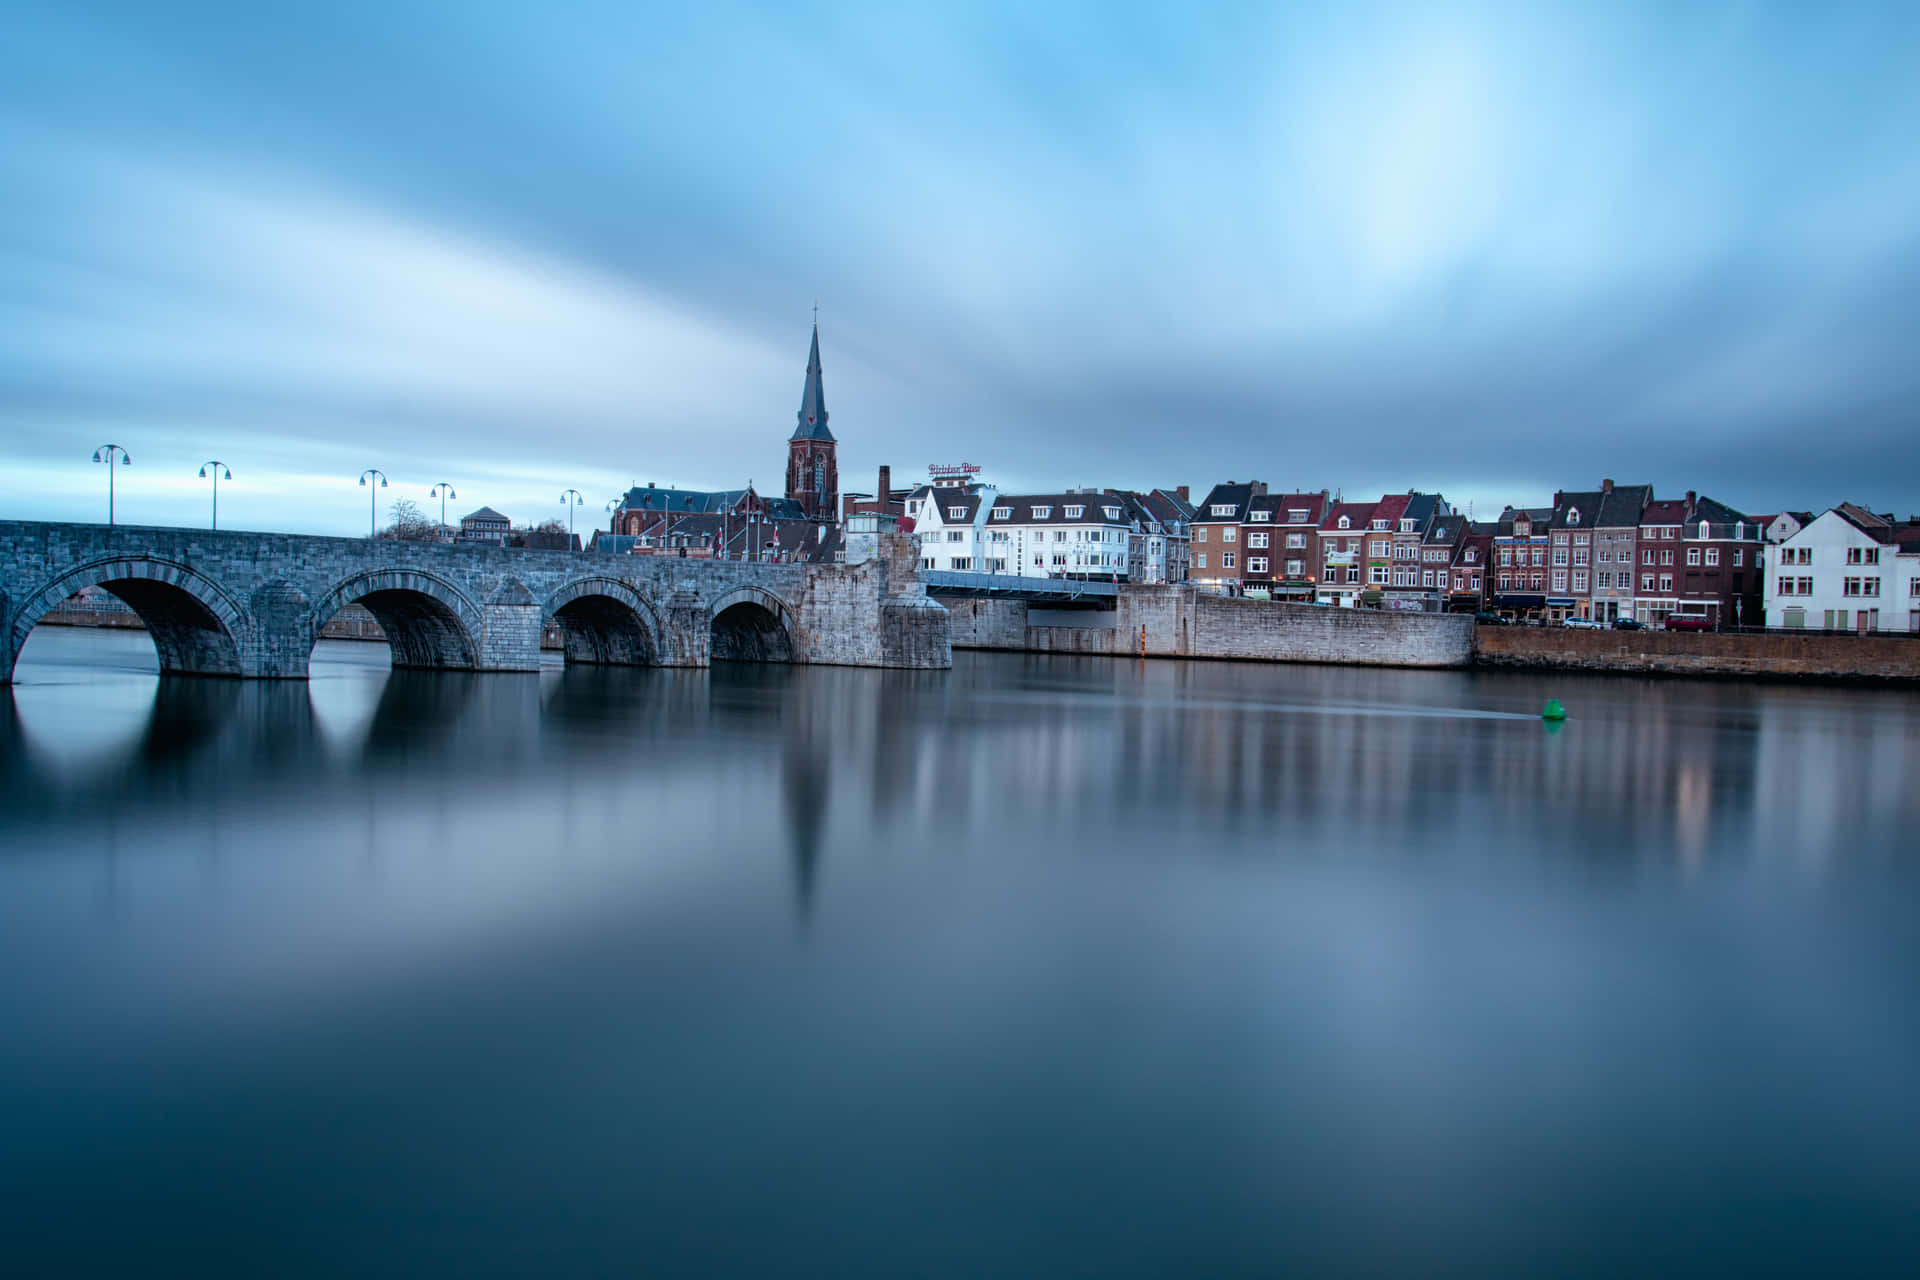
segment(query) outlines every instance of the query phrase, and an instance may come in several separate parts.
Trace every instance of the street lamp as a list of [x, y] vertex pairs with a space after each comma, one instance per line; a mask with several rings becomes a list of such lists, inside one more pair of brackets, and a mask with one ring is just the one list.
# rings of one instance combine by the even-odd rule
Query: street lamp
[[[360, 475], [359, 484], [370, 489], [370, 514], [369, 537], [376, 537], [377, 503], [377, 489], [387, 487], [389, 483], [383, 473], [376, 469], [369, 469]], [[378, 485], [369, 485], [369, 479], [378, 477]]]
[[208, 462], [199, 469], [199, 478], [210, 478], [212, 482], [212, 529], [217, 530], [217, 492], [220, 479], [232, 480], [231, 472], [224, 463], [215, 460]]
[[457, 498], [457, 493], [448, 482], [439, 482], [430, 491], [430, 497], [437, 495], [440, 499], [441, 507], [441, 516], [440, 529], [441, 535], [444, 541], [447, 528], [446, 519], [446, 502], [448, 498]]
[[568, 528], [570, 541], [569, 546], [570, 550], [573, 534], [575, 509], [584, 503], [584, 498], [577, 490], [569, 488], [560, 495], [560, 503], [568, 508], [569, 514]]
[[130, 457], [124, 448], [115, 444], [106, 444], [97, 449], [92, 456], [93, 463], [106, 463], [109, 468], [109, 525], [114, 524], [114, 484], [112, 466], [117, 452], [121, 466], [130, 465]]

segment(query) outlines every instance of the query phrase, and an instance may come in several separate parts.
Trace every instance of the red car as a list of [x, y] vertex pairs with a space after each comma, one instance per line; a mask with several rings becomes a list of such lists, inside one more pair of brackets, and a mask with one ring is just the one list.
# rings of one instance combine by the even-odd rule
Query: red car
[[1695, 614], [1672, 614], [1665, 619], [1664, 628], [1669, 631], [1690, 631], [1705, 632], [1713, 629], [1713, 623], [1707, 615]]

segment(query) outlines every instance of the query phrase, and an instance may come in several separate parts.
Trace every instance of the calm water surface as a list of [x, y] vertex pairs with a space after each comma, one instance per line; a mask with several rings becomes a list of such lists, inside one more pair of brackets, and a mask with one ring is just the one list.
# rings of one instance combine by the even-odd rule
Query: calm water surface
[[[1312, 1270], [1596, 1273], [1895, 1270], [1920, 1258], [1920, 696], [1885, 691], [960, 654], [951, 674], [736, 666], [704, 672], [548, 670], [538, 676], [389, 673], [383, 648], [325, 644], [309, 686], [158, 679], [145, 637], [46, 629], [35, 633], [0, 713], [0, 1236], [16, 1273], [1220, 1275]], [[1575, 717], [1557, 734], [1535, 717], [1552, 695]]]

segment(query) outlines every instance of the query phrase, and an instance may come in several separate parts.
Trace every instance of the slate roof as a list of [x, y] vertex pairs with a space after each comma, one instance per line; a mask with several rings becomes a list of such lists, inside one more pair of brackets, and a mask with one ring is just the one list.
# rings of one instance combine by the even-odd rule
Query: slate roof
[[1641, 522], [1641, 513], [1647, 503], [1652, 500], [1652, 485], [1617, 485], [1603, 497], [1597, 517], [1590, 522], [1596, 527], [1615, 528], [1637, 527]]
[[1370, 521], [1387, 520], [1390, 528], [1397, 526], [1398, 521], [1407, 513], [1410, 495], [1405, 494], [1386, 495], [1375, 505], [1370, 517]]
[[[1194, 522], [1205, 523], [1237, 521], [1243, 519], [1255, 490], [1255, 483], [1234, 483], [1216, 484], [1196, 510]], [[1212, 508], [1217, 505], [1231, 505], [1233, 509], [1231, 514], [1219, 516], [1212, 514]]]
[[[947, 523], [971, 523], [977, 515], [982, 498], [981, 490], [976, 486], [922, 486], [913, 493], [912, 498], [931, 497], [937, 501], [940, 521]], [[964, 508], [965, 515], [956, 517], [951, 514], [951, 510], [956, 507]]]
[[[1555, 530], [1576, 528], [1589, 529], [1597, 523], [1606, 495], [1600, 491], [1556, 492], [1549, 528]], [[1574, 512], [1578, 512], [1578, 521], [1571, 519]]]
[[[1332, 504], [1320, 525], [1320, 530], [1338, 533], [1357, 533], [1365, 530], [1373, 517], [1377, 503], [1351, 503], [1341, 502]], [[1341, 515], [1350, 519], [1350, 529], [1339, 530], [1338, 522]]]
[[1640, 521], [1641, 525], [1679, 525], [1685, 523], [1687, 518], [1687, 505], [1684, 500], [1659, 500], [1649, 503], [1643, 512]]
[[1705, 521], [1711, 524], [1730, 524], [1742, 522], [1752, 523], [1744, 514], [1716, 500], [1701, 495], [1696, 499], [1691, 517], [1692, 522]]
[[505, 523], [510, 523], [509, 517], [490, 507], [484, 506], [483, 507], [461, 518], [463, 524], [469, 521], [489, 521]]
[[1429, 526], [1423, 541], [1425, 545], [1452, 545], [1468, 535], [1469, 521], [1463, 516], [1456, 514], [1436, 517]]
[[681, 513], [714, 513], [737, 507], [750, 491], [745, 489], [725, 491], [699, 491], [648, 486], [631, 488], [621, 503], [629, 511], [652, 513], [664, 512]]
[[817, 321], [813, 330], [802, 400], [797, 416], [797, 425], [789, 441], [806, 440], [834, 441], [834, 437], [828, 428], [828, 413], [825, 406], [819, 350]]
[[[1509, 507], [1502, 511], [1496, 522], [1495, 536], [1504, 537], [1514, 537], [1514, 527], [1516, 518], [1522, 514], [1528, 515], [1536, 531], [1544, 529], [1552, 519], [1554, 508], [1550, 507], [1528, 508], [1515, 508]], [[1541, 536], [1538, 531], [1532, 536]]]
[[[1053, 525], [1088, 524], [1126, 524], [1129, 518], [1126, 503], [1115, 494], [1076, 494], [1028, 495], [1000, 495], [995, 501], [988, 520], [988, 525], [1030, 524]], [[1064, 513], [1069, 504], [1084, 507], [1081, 515], [1069, 519]], [[1117, 518], [1106, 515], [1102, 507], [1117, 507], [1120, 513]], [[1035, 507], [1048, 508], [1048, 515], [1036, 518]], [[1001, 507], [1009, 510], [1008, 516], [1002, 519], [996, 513]]]
[[1146, 495], [1149, 504], [1163, 522], [1192, 522], [1197, 510], [1191, 502], [1181, 498], [1176, 491], [1157, 487]]

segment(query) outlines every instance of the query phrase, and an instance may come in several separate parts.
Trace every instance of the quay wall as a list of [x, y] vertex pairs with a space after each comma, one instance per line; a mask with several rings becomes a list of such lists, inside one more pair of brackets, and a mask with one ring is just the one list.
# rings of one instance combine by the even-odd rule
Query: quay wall
[[1596, 631], [1550, 628], [1481, 626], [1474, 630], [1474, 663], [1481, 666], [1695, 676], [1830, 679], [1920, 682], [1920, 640], [1893, 636], [1689, 633]]
[[1332, 608], [1216, 596], [1177, 586], [1122, 587], [1113, 609], [1071, 609], [1020, 600], [933, 595], [949, 610], [953, 647], [1029, 652], [1425, 667], [1463, 667], [1472, 663], [1472, 620], [1465, 617]]

